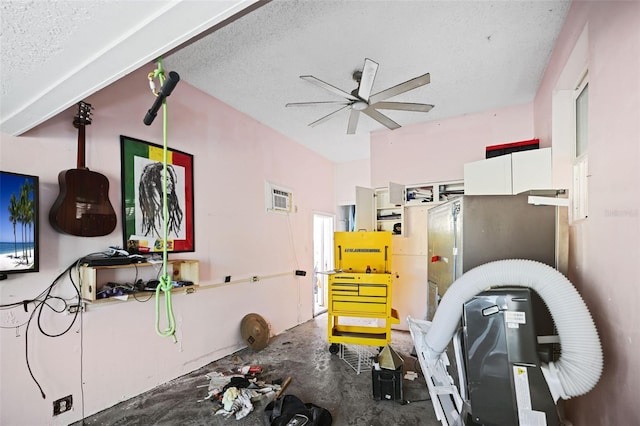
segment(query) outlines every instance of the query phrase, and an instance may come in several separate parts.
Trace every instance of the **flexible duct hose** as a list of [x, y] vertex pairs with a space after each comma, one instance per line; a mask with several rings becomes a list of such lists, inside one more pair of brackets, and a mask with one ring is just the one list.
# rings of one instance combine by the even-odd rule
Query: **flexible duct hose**
[[544, 264], [535, 261], [510, 259], [491, 262], [477, 267], [465, 273], [450, 286], [438, 307], [431, 326], [425, 337], [425, 342], [428, 348], [427, 358], [434, 360], [445, 350], [455, 332], [462, 314], [463, 304], [477, 294], [490, 287], [514, 286], [529, 287], [536, 291], [543, 300], [552, 316], [559, 335], [561, 346], [561, 355], [557, 362], [542, 366], [543, 372], [555, 401], [559, 397], [566, 399], [584, 394], [591, 390], [599, 380], [603, 366], [603, 358], [600, 340], [592, 318], [582, 298], [568, 279], [558, 271]]

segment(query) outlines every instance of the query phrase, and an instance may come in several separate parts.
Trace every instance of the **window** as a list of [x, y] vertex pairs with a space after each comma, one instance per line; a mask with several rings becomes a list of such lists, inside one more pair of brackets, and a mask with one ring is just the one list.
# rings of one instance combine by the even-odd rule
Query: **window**
[[588, 83], [587, 74], [585, 74], [575, 91], [575, 155], [573, 165], [572, 216], [573, 220], [585, 219], [588, 215], [588, 112]]
[[586, 83], [577, 90], [577, 95], [575, 103], [576, 113], [576, 158], [586, 154], [588, 145], [588, 83]]

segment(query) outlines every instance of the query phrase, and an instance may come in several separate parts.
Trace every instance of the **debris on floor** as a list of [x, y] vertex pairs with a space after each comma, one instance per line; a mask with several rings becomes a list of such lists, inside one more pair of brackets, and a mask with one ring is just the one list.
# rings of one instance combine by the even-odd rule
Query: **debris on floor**
[[208, 392], [207, 396], [197, 402], [211, 400], [215, 414], [228, 418], [235, 416], [236, 420], [240, 420], [253, 411], [255, 402], [261, 401], [265, 405], [276, 398], [277, 393], [282, 389], [282, 379], [274, 380], [270, 383], [266, 383], [260, 376], [263, 371], [262, 366], [248, 365], [230, 371], [222, 372], [216, 371], [209, 373], [204, 377], [209, 378]]
[[414, 371], [407, 371], [404, 376], [405, 379], [413, 381], [414, 380], [417, 378], [418, 378], [418, 374]]

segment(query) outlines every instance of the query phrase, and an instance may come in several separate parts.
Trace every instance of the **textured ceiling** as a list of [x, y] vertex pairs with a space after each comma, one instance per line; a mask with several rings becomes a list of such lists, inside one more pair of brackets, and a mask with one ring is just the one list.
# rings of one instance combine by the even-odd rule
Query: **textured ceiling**
[[[566, 1], [372, 1], [313, 1], [275, 0], [265, 3], [227, 24], [219, 26], [176, 50], [177, 43], [156, 47], [155, 54], [165, 54], [164, 67], [178, 72], [183, 80], [334, 161], [343, 161], [369, 157], [369, 132], [389, 130], [367, 116], [361, 116], [355, 136], [346, 134], [349, 111], [343, 111], [319, 126], [311, 127], [307, 125], [338, 108], [333, 106], [286, 108], [285, 103], [341, 99], [299, 78], [310, 74], [349, 93], [358, 85], [352, 78], [353, 71], [362, 68], [365, 57], [380, 63], [373, 88], [374, 93], [428, 72], [432, 83], [389, 100], [435, 104], [429, 113], [384, 111], [402, 126], [532, 101], [570, 4]], [[14, 101], [27, 92], [31, 96], [43, 86], [32, 87], [34, 80], [24, 81], [24, 76], [63, 66], [69, 61], [69, 49], [76, 49], [77, 61], [98, 61], [101, 53], [91, 46], [104, 46], [111, 37], [112, 45], [131, 26], [139, 26], [149, 2], [124, 1], [32, 2], [2, 0], [2, 18], [2, 101]], [[189, 15], [189, 9], [208, 2], [186, 0], [181, 2], [183, 17], [171, 26], [181, 25]], [[124, 40], [111, 50], [130, 49], [150, 57], [144, 46]], [[255, 6], [252, 1], [236, 1], [234, 11]], [[152, 4], [167, 7], [176, 3], [156, 0]], [[1, 109], [3, 127], [6, 113]], [[97, 43], [85, 42], [91, 36]], [[204, 23], [198, 31], [206, 30]]]
[[356, 135], [346, 135], [349, 112], [343, 111], [319, 126], [309, 128], [308, 124], [338, 108], [333, 106], [285, 108], [285, 103], [340, 99], [298, 77], [310, 74], [349, 93], [358, 85], [352, 78], [353, 70], [362, 69], [365, 57], [380, 63], [373, 89], [374, 93], [428, 72], [432, 75], [430, 84], [398, 96], [392, 100], [434, 104], [435, 108], [428, 113], [389, 111], [385, 113], [401, 125], [439, 119], [532, 101], [569, 7], [569, 2], [545, 1], [325, 1], [274, 1], [166, 58], [165, 65], [179, 72], [184, 80], [335, 161], [367, 157], [369, 153], [369, 132], [387, 129], [367, 116], [361, 116]]

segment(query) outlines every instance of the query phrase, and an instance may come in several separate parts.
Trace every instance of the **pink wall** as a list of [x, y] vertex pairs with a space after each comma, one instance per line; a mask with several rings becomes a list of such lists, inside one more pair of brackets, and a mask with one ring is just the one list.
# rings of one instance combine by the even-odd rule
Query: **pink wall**
[[364, 159], [362, 160], [356, 160], [347, 162], [335, 163], [334, 168], [336, 205], [354, 205], [356, 197], [355, 188], [357, 186], [371, 188], [370, 173], [370, 159]]
[[622, 2], [608, 1], [596, 2], [578, 1], [572, 5], [535, 102], [535, 124], [537, 134], [549, 139], [551, 123], [551, 94], [570, 53], [586, 24], [588, 31], [589, 105], [589, 218], [570, 227], [570, 278], [582, 294], [594, 317], [603, 345], [605, 368], [599, 384], [588, 394], [568, 401], [568, 417], [577, 425], [623, 425], [640, 424], [640, 407], [636, 393], [640, 387], [640, 325], [639, 302], [640, 246], [640, 2]]
[[532, 104], [526, 104], [432, 122], [403, 127], [393, 131], [382, 131], [371, 134], [371, 182], [374, 187], [386, 187], [390, 181], [402, 184], [416, 184], [452, 180], [463, 180], [463, 164], [485, 158], [485, 146], [525, 140], [534, 139], [532, 109]]
[[[34, 373], [42, 385], [48, 399], [42, 399], [25, 366], [25, 328], [0, 330], [1, 361], [0, 425], [68, 424], [81, 418], [80, 357], [83, 353], [85, 415], [92, 414], [244, 347], [239, 331], [239, 323], [244, 314], [255, 311], [266, 317], [275, 335], [312, 317], [312, 275], [293, 277], [294, 269], [312, 270], [312, 211], [334, 212], [334, 165], [307, 149], [181, 81], [169, 99], [169, 146], [194, 155], [196, 251], [170, 257], [199, 259], [201, 285], [220, 283], [227, 274], [236, 279], [291, 272], [288, 276], [198, 291], [194, 294], [173, 296], [178, 342], [156, 335], [153, 299], [147, 303], [129, 302], [90, 306], [84, 317], [82, 344], [78, 322], [60, 339], [41, 336], [33, 322], [29, 330], [29, 358]], [[120, 225], [108, 237], [82, 238], [58, 234], [48, 225], [47, 214], [58, 193], [57, 172], [75, 167], [77, 132], [71, 123], [77, 110], [74, 106], [21, 137], [1, 135], [1, 169], [41, 176], [41, 270], [37, 273], [12, 276], [0, 284], [0, 303], [9, 303], [35, 297], [68, 265], [85, 254], [106, 249], [110, 245], [123, 245]], [[85, 100], [95, 107], [92, 125], [87, 127], [87, 167], [106, 175], [110, 182], [110, 199], [120, 219], [120, 155], [119, 138], [120, 134], [162, 144], [162, 114], [147, 128], [141, 120], [155, 99], [148, 89], [146, 74], [154, 69], [153, 63]], [[265, 213], [265, 179], [292, 189], [297, 212], [288, 216]], [[63, 331], [72, 317], [44, 312], [42, 326], [49, 332]], [[52, 400], [72, 393], [75, 411], [52, 418]], [[1, 326], [21, 325], [29, 316], [21, 308], [0, 311]], [[67, 278], [53, 294], [69, 297], [74, 293]]]

